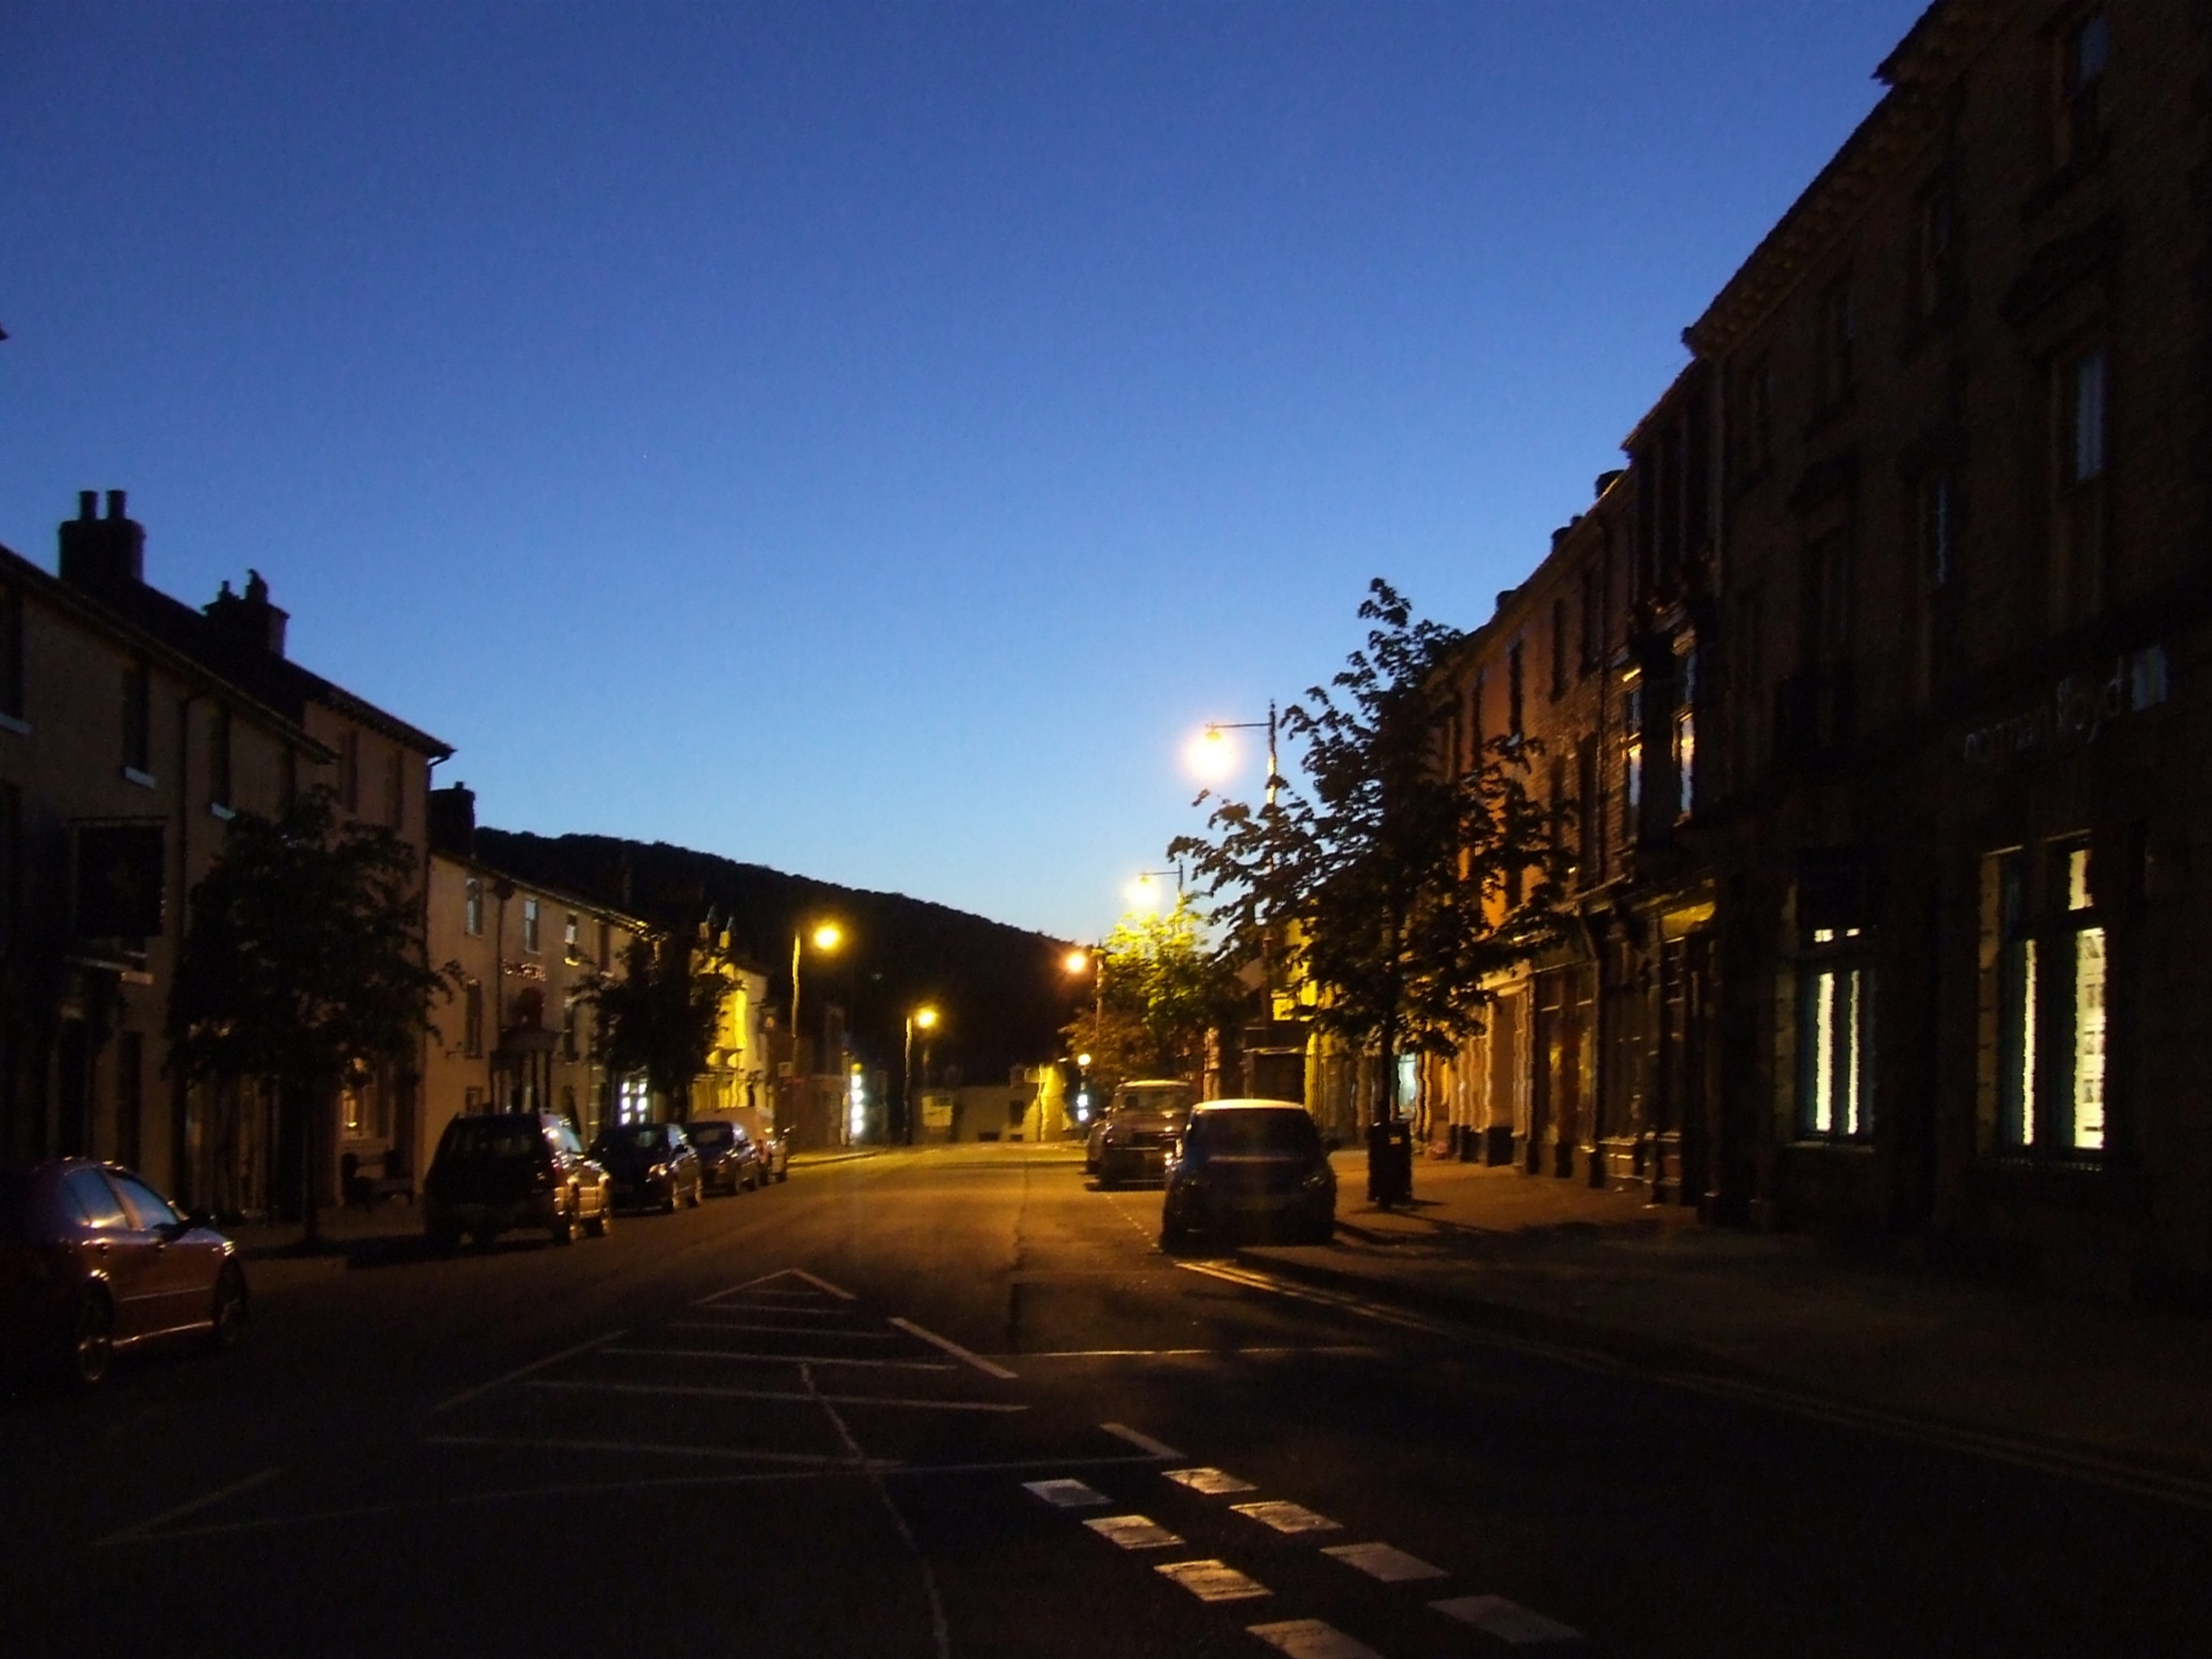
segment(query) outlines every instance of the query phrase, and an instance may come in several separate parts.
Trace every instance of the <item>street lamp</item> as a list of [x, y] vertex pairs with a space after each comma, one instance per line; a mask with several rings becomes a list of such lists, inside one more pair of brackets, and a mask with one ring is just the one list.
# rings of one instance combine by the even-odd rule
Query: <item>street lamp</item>
[[902, 1074], [902, 1095], [906, 1116], [905, 1138], [908, 1145], [915, 1144], [915, 1103], [913, 1086], [912, 1056], [914, 1033], [918, 1028], [926, 1034], [936, 1025], [939, 1018], [938, 1012], [933, 1006], [925, 1006], [909, 1012], [905, 1019]]
[[1264, 730], [1267, 734], [1267, 755], [1266, 800], [1269, 805], [1274, 805], [1279, 778], [1278, 751], [1278, 710], [1273, 700], [1270, 700], [1267, 720], [1249, 722], [1207, 722], [1185, 748], [1187, 763], [1201, 779], [1210, 783], [1225, 780], [1236, 763], [1234, 747], [1225, 733], [1243, 730]]
[[[793, 1062], [795, 1073], [801, 1059], [799, 1046], [801, 1030], [799, 1019], [802, 947], [807, 936], [804, 927], [794, 931], [792, 957], [792, 992], [790, 1020], [793, 1047]], [[842, 945], [843, 936], [841, 927], [834, 921], [823, 921], [812, 930], [811, 941], [818, 953], [830, 954]]]
[[1157, 914], [1162, 904], [1162, 890], [1158, 884], [1159, 879], [1172, 874], [1175, 878], [1177, 896], [1181, 896], [1183, 885], [1183, 870], [1179, 863], [1170, 870], [1139, 871], [1125, 890], [1125, 895], [1133, 908], [1148, 915]]

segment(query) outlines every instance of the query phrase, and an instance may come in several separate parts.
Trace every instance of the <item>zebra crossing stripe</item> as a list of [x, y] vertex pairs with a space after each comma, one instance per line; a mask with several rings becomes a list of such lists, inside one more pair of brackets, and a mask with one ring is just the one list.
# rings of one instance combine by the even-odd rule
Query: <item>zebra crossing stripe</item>
[[1486, 1595], [1441, 1601], [1430, 1604], [1435, 1610], [1480, 1629], [1512, 1645], [1528, 1645], [1580, 1641], [1582, 1633], [1571, 1627], [1543, 1616], [1499, 1595]]
[[1380, 1655], [1362, 1643], [1317, 1619], [1306, 1619], [1248, 1627], [1248, 1633], [1279, 1650], [1291, 1659], [1382, 1659]]

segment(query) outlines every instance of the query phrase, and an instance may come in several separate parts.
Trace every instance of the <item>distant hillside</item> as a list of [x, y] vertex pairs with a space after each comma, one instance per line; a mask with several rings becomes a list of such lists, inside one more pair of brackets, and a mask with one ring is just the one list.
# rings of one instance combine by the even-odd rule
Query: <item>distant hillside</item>
[[847, 942], [834, 957], [807, 952], [801, 996], [812, 1012], [831, 999], [846, 1007], [861, 1054], [868, 1061], [896, 1069], [907, 1012], [927, 1002], [939, 1007], [944, 1022], [933, 1047], [937, 1063], [959, 1063], [969, 1081], [1002, 1081], [1007, 1066], [1040, 1063], [1060, 1054], [1059, 1030], [1087, 993], [1062, 970], [1066, 942], [902, 895], [855, 890], [683, 848], [591, 835], [541, 836], [479, 827], [474, 842], [478, 857], [517, 876], [568, 889], [670, 928], [691, 927], [710, 909], [741, 952], [768, 973], [770, 1000], [780, 1012], [788, 1006], [792, 939], [797, 928], [833, 917], [846, 929]]

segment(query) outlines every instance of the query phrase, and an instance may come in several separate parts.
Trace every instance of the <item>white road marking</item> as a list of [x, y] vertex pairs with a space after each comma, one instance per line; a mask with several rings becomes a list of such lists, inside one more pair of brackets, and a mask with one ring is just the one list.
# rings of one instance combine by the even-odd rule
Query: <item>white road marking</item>
[[896, 1334], [889, 1332], [845, 1330], [806, 1326], [738, 1322], [732, 1320], [670, 1321], [665, 1329], [712, 1331], [744, 1334], [799, 1334], [811, 1339], [878, 1342], [896, 1341]]
[[1279, 1533], [1291, 1534], [1340, 1529], [1340, 1523], [1288, 1500], [1268, 1500], [1231, 1506], [1235, 1512], [1261, 1522]]
[[271, 1467], [112, 1534], [96, 1541], [94, 1547], [103, 1547], [138, 1540], [169, 1522], [199, 1511], [267, 1483], [282, 1473], [281, 1467]]
[[1268, 1589], [1217, 1559], [1205, 1559], [1160, 1565], [1155, 1570], [1204, 1601], [1213, 1602], [1259, 1598], [1272, 1595]]
[[1208, 1358], [1229, 1360], [1289, 1355], [1376, 1358], [1390, 1351], [1370, 1345], [1272, 1345], [1234, 1347], [1125, 1348], [1030, 1352], [1017, 1356], [1027, 1361], [1127, 1358]]
[[1065, 1478], [1024, 1483], [1024, 1488], [1033, 1495], [1058, 1508], [1106, 1506], [1111, 1503], [1110, 1498], [1078, 1480]]
[[840, 1356], [770, 1354], [715, 1349], [622, 1346], [602, 1349], [605, 1353], [637, 1357], [716, 1360], [765, 1364], [803, 1364], [950, 1373], [956, 1368], [943, 1362], [892, 1360]]
[[1014, 1380], [1017, 1373], [975, 1353], [946, 1338], [938, 1335], [908, 1319], [894, 1317], [887, 1322], [989, 1376], [1003, 1380]]
[[735, 1293], [726, 1291], [694, 1304], [695, 1307], [702, 1312], [740, 1316], [770, 1316], [779, 1318], [804, 1318], [830, 1320], [845, 1320], [852, 1316], [848, 1309], [794, 1306], [787, 1302], [776, 1301], [729, 1304], [718, 1299]]
[[871, 1468], [866, 1455], [847, 1423], [817, 1388], [811, 1367], [801, 1365], [801, 1378], [816, 1396], [855, 1465], [869, 1470], [869, 1483], [891, 1521], [916, 1568], [931, 1618], [934, 1650], [938, 1659], [951, 1659], [950, 1629], [933, 1566], [879, 1473]]
[[1143, 1516], [1132, 1514], [1119, 1516], [1094, 1518], [1083, 1523], [1124, 1550], [1134, 1550], [1182, 1546], [1183, 1539]]
[[1543, 1616], [1498, 1595], [1490, 1595], [1451, 1599], [1429, 1604], [1437, 1611], [1479, 1628], [1510, 1644], [1520, 1645], [1580, 1641], [1582, 1633], [1571, 1627]]
[[1444, 1571], [1384, 1542], [1367, 1543], [1325, 1547], [1322, 1552], [1382, 1582], [1396, 1583], [1447, 1577]]
[[1200, 1467], [1165, 1472], [1165, 1478], [1205, 1495], [1223, 1495], [1257, 1490], [1254, 1484], [1215, 1468]]
[[1376, 1651], [1318, 1619], [1306, 1619], [1248, 1627], [1249, 1633], [1295, 1659], [1382, 1659]]
[[431, 1408], [434, 1413], [441, 1413], [478, 1398], [511, 1382], [519, 1381], [562, 1361], [586, 1352], [604, 1344], [614, 1341], [627, 1334], [627, 1330], [618, 1329], [516, 1369], [441, 1401]]
[[1389, 1308], [1348, 1296], [1290, 1284], [1281, 1279], [1249, 1270], [1212, 1262], [1177, 1261], [1178, 1267], [1242, 1286], [1352, 1312], [1378, 1322], [1434, 1335], [1464, 1338], [1470, 1334], [1465, 1328]]
[[789, 1275], [799, 1278], [825, 1293], [847, 1302], [854, 1302], [859, 1300], [854, 1294], [805, 1270], [794, 1267], [784, 1271]]
[[702, 1397], [819, 1403], [823, 1399], [839, 1405], [990, 1413], [1011, 1413], [1028, 1411], [1027, 1404], [914, 1399], [871, 1396], [817, 1395], [801, 1391], [757, 1390], [700, 1385], [656, 1384], [540, 1379], [529, 1382], [524, 1386], [542, 1389], [687, 1397]]
[[[854, 1294], [806, 1271], [793, 1267], [760, 1276], [699, 1299], [697, 1306], [740, 1294], [779, 1297], [811, 1297], [817, 1291], [848, 1303], [858, 1301]], [[778, 1288], [765, 1288], [785, 1278], [798, 1278], [814, 1288], [813, 1292]]]
[[1183, 1454], [1156, 1439], [1125, 1425], [1108, 1421], [1100, 1425], [1103, 1431], [1134, 1446], [1157, 1458], [1171, 1461], [1180, 1459]]
[[748, 1450], [740, 1449], [606, 1440], [458, 1435], [425, 1437], [424, 1444], [508, 1449], [602, 1452], [629, 1455], [643, 1455], [808, 1467], [851, 1467], [844, 1460], [825, 1455]]

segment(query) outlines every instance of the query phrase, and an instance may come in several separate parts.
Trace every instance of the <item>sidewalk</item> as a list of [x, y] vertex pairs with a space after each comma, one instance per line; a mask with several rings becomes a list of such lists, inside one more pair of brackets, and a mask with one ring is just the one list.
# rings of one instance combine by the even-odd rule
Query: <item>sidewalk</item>
[[1964, 1437], [1990, 1438], [2016, 1455], [2115, 1463], [2158, 1480], [2206, 1484], [2197, 1501], [2212, 1499], [2212, 1322], [2190, 1316], [2063, 1299], [2036, 1290], [1863, 1262], [1811, 1237], [1702, 1228], [1690, 1211], [1499, 1168], [1419, 1162], [1412, 1212], [1380, 1212], [1364, 1201], [1364, 1157], [1340, 1153], [1339, 1235], [1330, 1246], [1243, 1248], [1237, 1258], [1247, 1267], [1512, 1334], [1606, 1354], [1637, 1365]]
[[238, 1245], [246, 1262], [249, 1286], [256, 1293], [278, 1290], [376, 1260], [398, 1258], [423, 1249], [420, 1208], [399, 1200], [386, 1200], [368, 1209], [348, 1206], [322, 1209], [318, 1217], [319, 1240], [308, 1245], [299, 1221], [242, 1223], [221, 1228]]

